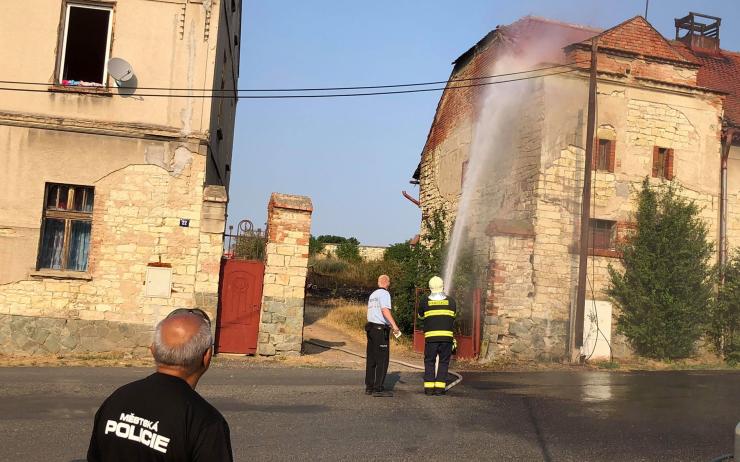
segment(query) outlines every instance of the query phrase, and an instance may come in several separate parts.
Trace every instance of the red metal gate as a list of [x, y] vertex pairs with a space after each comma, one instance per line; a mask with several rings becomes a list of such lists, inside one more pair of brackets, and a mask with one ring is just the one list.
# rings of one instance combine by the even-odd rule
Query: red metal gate
[[[458, 344], [455, 356], [461, 359], [474, 359], [480, 354], [481, 334], [480, 330], [481, 326], [480, 320], [481, 312], [481, 289], [475, 289], [472, 295], [472, 309], [465, 309], [465, 307], [457, 306], [458, 313], [455, 325], [455, 338]], [[417, 318], [416, 314], [418, 310], [419, 300], [421, 296], [426, 296], [426, 291], [417, 288], [414, 321], [414, 326], [413, 347], [416, 352], [423, 353], [425, 343], [423, 331], [417, 328]]]
[[223, 259], [220, 284], [219, 309], [216, 336], [216, 352], [230, 353], [255, 354], [257, 343], [264, 272], [264, 263], [260, 261], [249, 260]]

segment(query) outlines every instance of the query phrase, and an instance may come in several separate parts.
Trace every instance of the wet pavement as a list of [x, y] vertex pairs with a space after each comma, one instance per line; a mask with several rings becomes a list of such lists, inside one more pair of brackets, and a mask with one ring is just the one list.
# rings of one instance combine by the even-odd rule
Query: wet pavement
[[[374, 398], [363, 395], [363, 371], [338, 369], [271, 367], [221, 363], [208, 372], [197, 389], [223, 412], [230, 424], [236, 460], [470, 460], [575, 461], [708, 461], [732, 451], [734, 427], [740, 419], [740, 372], [596, 372], [466, 373], [464, 382], [444, 397], [427, 397], [422, 394], [420, 373], [391, 371], [388, 382], [395, 390], [394, 398]], [[0, 460], [67, 461], [84, 459], [92, 417], [99, 403], [118, 386], [151, 372], [140, 368], [0, 368]]]

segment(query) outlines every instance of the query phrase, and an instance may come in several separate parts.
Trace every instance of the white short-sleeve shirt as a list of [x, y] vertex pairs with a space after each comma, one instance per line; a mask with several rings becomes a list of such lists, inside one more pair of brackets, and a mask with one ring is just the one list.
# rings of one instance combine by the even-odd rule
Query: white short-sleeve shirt
[[382, 308], [392, 309], [390, 293], [385, 289], [379, 288], [370, 295], [368, 303], [367, 320], [372, 323], [388, 325], [390, 324], [385, 318], [382, 313]]

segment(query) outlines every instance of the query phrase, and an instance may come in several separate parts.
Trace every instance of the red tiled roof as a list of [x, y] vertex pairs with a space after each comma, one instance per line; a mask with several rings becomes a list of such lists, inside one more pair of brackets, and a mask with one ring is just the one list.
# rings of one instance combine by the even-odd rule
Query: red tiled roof
[[[641, 16], [636, 16], [603, 32], [598, 35], [598, 45], [605, 48], [624, 51], [644, 56], [677, 62], [693, 63], [673, 48], [670, 43]], [[582, 42], [583, 46], [588, 43]]]
[[727, 93], [724, 105], [725, 117], [733, 125], [740, 126], [740, 53], [723, 50], [712, 52], [704, 50], [699, 51], [690, 49], [687, 45], [679, 41], [672, 41], [672, 46], [685, 57], [697, 61], [701, 66], [698, 72], [697, 81], [698, 85], [717, 91]]

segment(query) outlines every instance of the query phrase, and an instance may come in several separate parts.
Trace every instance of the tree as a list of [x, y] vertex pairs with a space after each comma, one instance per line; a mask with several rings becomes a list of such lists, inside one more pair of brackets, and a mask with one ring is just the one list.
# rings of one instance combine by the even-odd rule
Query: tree
[[358, 262], [363, 261], [359, 251], [359, 246], [357, 240], [353, 238], [350, 238], [339, 244], [336, 249], [336, 256], [341, 260], [349, 262]]
[[324, 248], [324, 243], [319, 240], [315, 236], [311, 235], [309, 239], [309, 256], [314, 256], [322, 252]]
[[646, 177], [638, 194], [635, 230], [619, 246], [622, 253], [621, 261], [624, 269], [621, 273], [609, 265], [610, 283], [607, 293], [620, 309], [617, 331], [624, 334], [637, 353], [651, 358], [664, 359], [683, 358], [693, 354], [695, 343], [701, 336], [712, 296], [712, 270], [709, 263], [714, 246], [707, 241], [707, 226], [699, 217], [700, 210], [695, 202], [679, 196], [675, 184], [653, 188]]
[[727, 361], [731, 363], [740, 363], [740, 252], [736, 251], [730, 260], [722, 270], [724, 277], [724, 282], [719, 288], [717, 298], [710, 311], [707, 327], [707, 337], [717, 352]]
[[413, 329], [416, 297], [416, 287], [422, 288], [427, 287], [428, 279], [441, 273], [443, 268], [443, 262], [447, 241], [447, 235], [445, 223], [446, 214], [442, 210], [434, 212], [431, 216], [424, 218], [426, 233], [422, 234], [419, 243], [412, 247], [411, 251], [407, 257], [401, 261], [401, 270], [398, 276], [392, 280], [390, 289], [394, 307], [394, 317], [401, 330], [406, 333], [411, 333]]
[[413, 251], [413, 247], [409, 243], [405, 242], [406, 243], [397, 243], [390, 246], [385, 250], [383, 258], [384, 261], [395, 261], [400, 263], [405, 261], [412, 257]]

